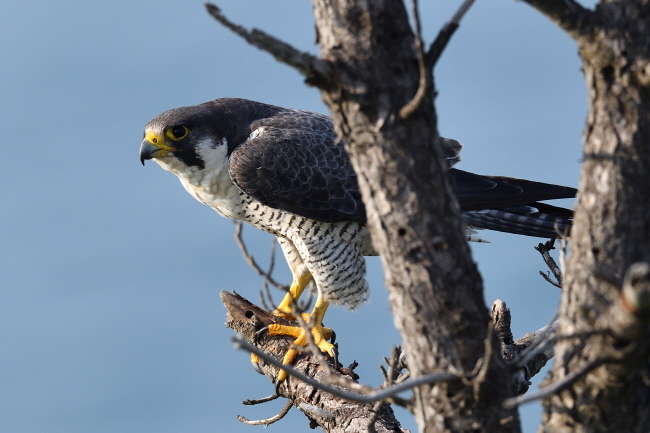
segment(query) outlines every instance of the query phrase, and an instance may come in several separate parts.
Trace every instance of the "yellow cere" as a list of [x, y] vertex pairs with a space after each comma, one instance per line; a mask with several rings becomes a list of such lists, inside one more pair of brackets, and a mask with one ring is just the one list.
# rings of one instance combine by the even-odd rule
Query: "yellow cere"
[[172, 147], [167, 145], [164, 139], [160, 135], [153, 132], [147, 132], [145, 136], [145, 140], [162, 150], [167, 151], [175, 151], [176, 149]]

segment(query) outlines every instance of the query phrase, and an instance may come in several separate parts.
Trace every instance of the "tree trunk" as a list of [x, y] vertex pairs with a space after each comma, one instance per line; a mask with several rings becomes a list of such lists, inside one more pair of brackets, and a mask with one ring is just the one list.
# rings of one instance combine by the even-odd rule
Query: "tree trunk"
[[[650, 8], [647, 1], [629, 1], [603, 2], [593, 11], [583, 9], [572, 2], [529, 1], [566, 30], [578, 43], [588, 90], [590, 106], [584, 136], [584, 159], [571, 241], [571, 254], [566, 271], [558, 335], [576, 337], [561, 340], [556, 347], [556, 361], [549, 381], [557, 382], [583, 369], [584, 373], [565, 390], [545, 400], [542, 431], [583, 432], [646, 432], [650, 430], [650, 398], [648, 352], [648, 318], [630, 306], [621, 290], [623, 276], [634, 262], [650, 262], [650, 70]], [[623, 326], [620, 317], [625, 317]]]
[[416, 377], [432, 371], [451, 371], [460, 373], [466, 379], [418, 387], [415, 391], [415, 416], [422, 432], [514, 432], [520, 430], [516, 411], [503, 409], [500, 402], [512, 395], [510, 375], [500, 357], [493, 337], [488, 332], [489, 315], [483, 299], [482, 282], [469, 251], [460, 217], [459, 207], [451, 192], [438, 140], [430, 71], [425, 72], [427, 88], [421, 101], [410, 115], [404, 116], [399, 112], [417, 93], [420, 81], [418, 58], [407, 14], [401, 1], [362, 1], [313, 0], [322, 57], [330, 62], [338, 80], [321, 94], [331, 110], [339, 134], [346, 142], [352, 163], [358, 175], [374, 246], [382, 258], [395, 323], [401, 333], [410, 373]]

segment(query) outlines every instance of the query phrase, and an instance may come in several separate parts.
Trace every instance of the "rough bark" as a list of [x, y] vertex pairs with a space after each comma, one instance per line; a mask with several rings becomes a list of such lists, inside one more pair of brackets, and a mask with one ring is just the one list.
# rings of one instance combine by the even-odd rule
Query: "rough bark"
[[439, 148], [430, 71], [425, 72], [429, 86], [422, 101], [408, 117], [402, 118], [399, 112], [417, 93], [420, 81], [414, 38], [403, 3], [399, 1], [358, 1], [314, 0], [314, 9], [322, 57], [330, 62], [335, 71], [333, 82], [321, 94], [331, 110], [338, 132], [345, 142], [360, 183], [374, 245], [382, 258], [395, 323], [401, 334], [410, 372], [414, 377], [436, 370], [461, 372], [467, 380], [423, 386], [415, 390], [415, 416], [423, 432], [519, 431], [516, 411], [502, 409], [501, 402], [512, 394], [508, 372], [500, 358], [495, 339], [488, 336], [489, 316], [483, 299], [481, 278], [471, 258], [460, 221], [459, 208], [451, 192]]
[[[280, 396], [286, 398], [309, 418], [311, 429], [318, 425], [325, 433], [360, 433], [369, 431], [368, 424], [375, 415], [373, 411], [373, 404], [351, 402], [323, 391], [290, 376], [277, 390]], [[272, 323], [291, 324], [288, 320], [282, 319], [263, 310], [236, 294], [221, 292], [221, 299], [228, 312], [226, 325], [234, 330], [250, 344], [259, 348], [269, 355], [281, 360], [285, 353], [292, 345], [292, 337], [270, 337], [263, 332], [256, 336], [257, 332]], [[327, 382], [329, 376], [333, 375], [341, 379], [353, 380], [355, 375], [348, 369], [335, 368], [332, 358], [325, 361], [331, 366], [331, 371], [325, 371], [313, 357], [308, 355], [299, 355], [293, 366], [299, 371], [321, 382]], [[375, 432], [380, 433], [407, 433], [396, 419], [390, 405], [386, 404], [381, 408], [374, 424]], [[263, 373], [272, 380], [276, 379], [279, 369], [261, 360], [260, 366]]]
[[[562, 339], [556, 347], [556, 361], [549, 382], [558, 382], [578, 371], [586, 371], [565, 390], [545, 400], [542, 431], [565, 432], [647, 432], [650, 428], [649, 345], [647, 318], [630, 308], [621, 291], [624, 273], [636, 262], [650, 262], [650, 62], [650, 6], [648, 1], [603, 1], [591, 12], [570, 1], [529, 1], [569, 33], [578, 44], [588, 91], [589, 109], [584, 136], [584, 160], [571, 239], [571, 254], [566, 271], [558, 334], [576, 337]], [[582, 337], [594, 331], [602, 331], [588, 338]]]

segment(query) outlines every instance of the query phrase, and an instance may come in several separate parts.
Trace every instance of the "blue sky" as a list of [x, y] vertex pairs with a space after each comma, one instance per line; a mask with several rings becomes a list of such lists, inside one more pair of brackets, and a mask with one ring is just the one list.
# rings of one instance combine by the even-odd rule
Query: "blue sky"
[[[218, 292], [234, 289], [255, 301], [262, 282], [246, 265], [233, 241], [233, 224], [188, 196], [175, 177], [151, 163], [143, 168], [137, 157], [144, 124], [163, 110], [228, 96], [248, 98], [283, 106], [326, 112], [317, 90], [305, 86], [299, 74], [237, 38], [207, 15], [201, 1], [118, 1], [2, 2], [3, 25], [0, 29], [0, 105], [2, 205], [0, 222], [0, 431], [9, 433], [198, 432], [249, 432], [261, 429], [238, 423], [236, 413], [254, 419], [274, 415], [284, 403], [274, 402], [258, 407], [241, 406], [240, 401], [272, 394], [270, 382], [252, 371], [246, 354], [233, 350]], [[478, 2], [469, 12], [436, 68], [440, 134], [460, 140], [465, 146], [459, 168], [483, 174], [504, 175], [574, 186], [578, 184], [581, 136], [586, 110], [586, 94], [575, 45], [565, 34], [523, 2]], [[533, 249], [538, 240], [496, 233], [484, 234], [492, 243], [472, 246], [484, 279], [487, 304], [500, 297], [511, 307], [516, 338], [548, 323], [557, 305], [560, 292], [537, 276], [544, 263]], [[378, 259], [369, 259], [370, 302], [355, 313], [331, 308], [325, 322], [336, 329], [343, 364], [357, 359], [362, 382], [380, 384], [379, 362], [399, 340], [390, 317]], [[229, 17], [249, 28], [258, 27], [308, 52], [317, 53], [309, 1], [223, 0], [218, 4]], [[460, 2], [447, 0], [420, 5], [425, 37], [429, 43]], [[252, 229], [244, 230], [250, 249], [264, 262], [273, 239]], [[295, 410], [267, 431], [308, 429], [305, 417]], [[525, 431], [533, 432], [539, 418], [539, 407], [531, 404], [523, 409]], [[409, 413], [397, 413], [405, 427], [417, 431]], [[277, 276], [288, 283], [290, 276], [282, 263]]]

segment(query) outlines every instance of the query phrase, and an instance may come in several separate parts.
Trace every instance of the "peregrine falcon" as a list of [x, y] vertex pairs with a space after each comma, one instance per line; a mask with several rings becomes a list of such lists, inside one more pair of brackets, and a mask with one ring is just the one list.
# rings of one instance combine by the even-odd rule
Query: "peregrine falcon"
[[[327, 341], [332, 331], [321, 324], [330, 302], [353, 310], [368, 298], [364, 255], [376, 255], [365, 224], [366, 216], [356, 176], [342, 142], [337, 139], [331, 119], [323, 114], [284, 108], [243, 99], [223, 98], [196, 105], [169, 110], [152, 119], [146, 126], [140, 150], [140, 161], [154, 159], [160, 166], [178, 176], [182, 184], [191, 195], [223, 216], [243, 221], [276, 236], [293, 275], [293, 281], [288, 293], [274, 312], [278, 315], [291, 318], [292, 304], [312, 280], [317, 290], [317, 299], [311, 315], [304, 315], [313, 328], [312, 335], [321, 350], [333, 356], [335, 347]], [[574, 197], [577, 190], [572, 188], [505, 177], [482, 176], [451, 168], [459, 159], [461, 145], [456, 140], [442, 139], [451, 177], [464, 221], [468, 227], [468, 240], [480, 240], [473, 229], [488, 229], [552, 239], [570, 230], [572, 211], [538, 201]], [[269, 329], [271, 335], [284, 334], [296, 337], [296, 344], [306, 345], [306, 337], [300, 328], [287, 329], [278, 325]], [[291, 363], [296, 353], [288, 353], [283, 362]]]

